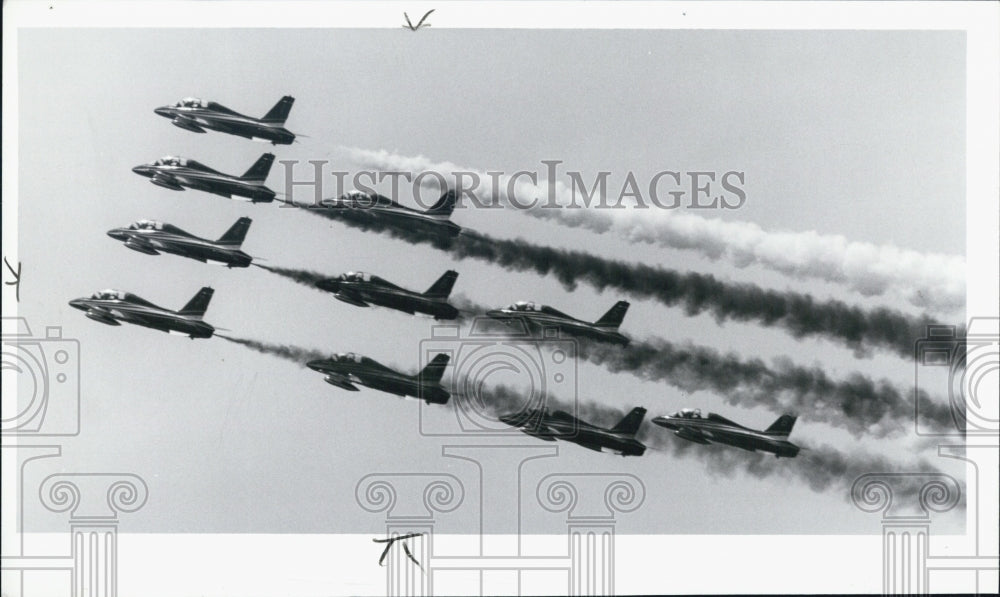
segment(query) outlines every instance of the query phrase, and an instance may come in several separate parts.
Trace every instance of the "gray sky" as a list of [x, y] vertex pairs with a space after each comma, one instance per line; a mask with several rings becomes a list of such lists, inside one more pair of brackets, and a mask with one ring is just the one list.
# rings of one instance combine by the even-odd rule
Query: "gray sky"
[[[623, 296], [582, 286], [569, 293], [555, 280], [505, 270], [357, 230], [296, 210], [237, 202], [198, 192], [170, 193], [129, 172], [132, 166], [172, 153], [192, 158], [225, 172], [240, 174], [269, 146], [215, 133], [195, 136], [154, 115], [152, 109], [191, 94], [260, 116], [285, 93], [297, 97], [287, 127], [310, 137], [298, 145], [273, 149], [279, 159], [332, 159], [337, 169], [353, 170], [336, 145], [383, 149], [490, 170], [541, 169], [540, 159], [558, 159], [590, 179], [599, 169], [648, 177], [660, 170], [745, 170], [748, 201], [741, 210], [699, 214], [756, 223], [768, 230], [809, 231], [921, 251], [962, 255], [965, 248], [965, 36], [948, 32], [537, 31], [255, 30], [119, 30], [20, 30], [19, 253], [25, 272], [19, 309], [35, 330], [54, 324], [81, 342], [82, 434], [66, 442], [63, 458], [37, 465], [38, 479], [54, 471], [135, 471], [150, 485], [150, 500], [140, 515], [122, 521], [126, 530], [168, 532], [374, 532], [382, 520], [357, 508], [353, 492], [360, 477], [373, 472], [450, 472], [472, 489], [473, 465], [441, 457], [442, 446], [457, 442], [418, 435], [418, 403], [367, 390], [352, 395], [328, 386], [312, 371], [217, 339], [196, 342], [133, 326], [103, 327], [70, 308], [66, 301], [108, 286], [128, 290], [164, 307], [178, 309], [204, 284], [217, 289], [205, 320], [236, 335], [333, 351], [354, 350], [403, 369], [415, 369], [430, 323], [392, 311], [357, 309], [257, 268], [226, 270], [171, 256], [151, 257], [128, 251], [104, 232], [142, 218], [162, 219], [200, 236], [217, 238], [239, 215], [255, 219], [243, 249], [273, 264], [335, 274], [354, 269], [373, 272], [406, 287], [422, 290], [447, 268], [461, 272], [455, 291], [488, 306], [529, 298], [593, 321]], [[561, 443], [559, 456], [525, 465], [529, 485], [551, 472], [622, 472], [637, 475], [646, 486], [646, 503], [617, 527], [623, 533], [871, 533], [872, 519], [853, 508], [840, 491], [814, 492], [802, 482], [711, 474], [700, 460], [648, 452], [644, 458], [621, 459]], [[690, 316], [649, 300], [633, 301], [621, 331], [636, 338], [659, 336], [764, 358], [789, 356], [802, 365], [820, 364], [836, 380], [854, 371], [912, 384], [913, 364], [882, 351], [862, 360], [830, 341], [794, 339], [777, 329]], [[670, 251], [561, 227], [513, 212], [460, 210], [457, 223], [489, 234], [593, 252], [601, 255], [874, 305], [832, 284], [795, 281], [756, 267], [740, 269], [684, 251]], [[577, 373], [581, 398], [623, 408], [644, 404], [652, 416], [697, 405], [755, 428], [767, 427], [779, 413], [728, 406], [709, 391], [691, 394], [581, 362]], [[811, 423], [804, 411], [791, 437], [912, 460], [912, 437], [860, 441], [837, 429]], [[476, 532], [474, 508], [461, 508], [441, 521], [443, 532]], [[532, 532], [559, 532], [563, 515], [526, 513]], [[268, 185], [280, 192], [284, 174], [275, 167]], [[945, 472], [961, 476], [962, 467], [934, 458]], [[56, 521], [29, 505], [27, 520]], [[516, 445], [542, 444], [524, 436]], [[947, 517], [959, 529], [963, 515]]]

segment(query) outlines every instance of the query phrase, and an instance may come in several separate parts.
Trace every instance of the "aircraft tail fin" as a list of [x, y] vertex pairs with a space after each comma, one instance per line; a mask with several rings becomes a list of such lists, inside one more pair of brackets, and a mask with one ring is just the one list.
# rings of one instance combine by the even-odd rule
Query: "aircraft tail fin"
[[249, 217], [240, 217], [218, 240], [216, 244], [233, 246], [238, 248], [242, 245], [252, 221]]
[[275, 157], [274, 154], [266, 153], [261, 156], [248, 170], [241, 178], [242, 180], [259, 182], [263, 182], [267, 177]]
[[201, 318], [205, 313], [214, 293], [213, 289], [209, 287], [203, 287], [178, 313], [181, 315], [191, 316]]
[[450, 294], [458, 276], [457, 272], [453, 270], [447, 270], [423, 295], [432, 298], [447, 298]]
[[766, 434], [773, 435], [777, 435], [786, 437], [790, 434], [797, 419], [797, 416], [789, 414], [785, 414], [780, 417], [769, 427], [765, 431]]
[[617, 329], [621, 324], [630, 305], [627, 301], [619, 301], [605, 314], [595, 322], [595, 326]]
[[611, 432], [632, 435], [636, 434], [647, 411], [642, 407], [636, 407], [631, 410], [620, 422], [611, 429]]
[[435, 204], [428, 209], [426, 213], [430, 215], [440, 216], [446, 218], [450, 217], [454, 209], [457, 198], [456, 194], [453, 190], [449, 190], [443, 194]]
[[418, 376], [421, 382], [426, 383], [438, 383], [442, 378], [446, 367], [450, 359], [449, 355], [444, 353], [440, 353], [433, 358], [420, 372]]
[[273, 124], [283, 124], [287, 118], [294, 102], [293, 96], [283, 96], [261, 120], [261, 122]]

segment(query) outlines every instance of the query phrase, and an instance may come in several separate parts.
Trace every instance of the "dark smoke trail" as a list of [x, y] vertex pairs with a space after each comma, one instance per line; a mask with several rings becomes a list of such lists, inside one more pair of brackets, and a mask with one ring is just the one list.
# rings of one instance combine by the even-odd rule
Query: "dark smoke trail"
[[[729, 477], [740, 471], [757, 478], [779, 476], [803, 481], [814, 491], [840, 490], [848, 500], [853, 482], [863, 474], [901, 472], [905, 467], [884, 457], [857, 451], [845, 454], [828, 445], [811, 445], [799, 439], [794, 442], [803, 449], [796, 458], [779, 460], [768, 454], [751, 453], [724, 445], [701, 445], [676, 437], [669, 431], [646, 421], [636, 437], [653, 450], [683, 458], [695, 458], [704, 463], [711, 473]], [[521, 411], [527, 399], [525, 393], [506, 386], [499, 385], [491, 388], [478, 388], [476, 396], [456, 396], [455, 399], [472, 400], [483, 408], [482, 412], [494, 415]], [[581, 402], [575, 405], [545, 396], [545, 406], [551, 410], [564, 410], [589, 423], [603, 427], [611, 427], [626, 415], [624, 410], [591, 402]], [[893, 497], [908, 498], [917, 497], [922, 485], [914, 481], [912, 486], [898, 487]], [[905, 466], [906, 471], [938, 472], [937, 468], [921, 458], [914, 466]]]
[[268, 271], [292, 280], [300, 284], [316, 289], [316, 283], [327, 278], [327, 276], [308, 270], [262, 265], [254, 262], [254, 265]]
[[[880, 437], [905, 431], [915, 425], [916, 409], [912, 401], [912, 392], [901, 391], [886, 379], [876, 381], [859, 373], [853, 373], [844, 381], [833, 381], [819, 366], [807, 367], [796, 365], [786, 358], [774, 359], [773, 368], [760, 359], [744, 360], [734, 353], [724, 354], [709, 348], [690, 344], [676, 345], [662, 339], [651, 339], [620, 347], [581, 340], [577, 341], [579, 356], [615, 372], [627, 372], [649, 381], [664, 381], [686, 391], [711, 390], [732, 405], [762, 405], [777, 413], [793, 411], [806, 416], [811, 420], [843, 427], [856, 436], [869, 435]], [[949, 405], [932, 401], [926, 392], [918, 391], [921, 417], [941, 432], [956, 432], [956, 425]]]
[[308, 361], [327, 358], [327, 355], [317, 350], [303, 348], [292, 345], [284, 345], [268, 343], [260, 341], [227, 336], [220, 334], [216, 334], [216, 336], [237, 344], [243, 345], [261, 353], [276, 356], [298, 364], [304, 367]]
[[915, 318], [885, 307], [867, 310], [836, 300], [818, 301], [808, 294], [764, 289], [754, 284], [724, 282], [711, 275], [692, 272], [684, 273], [657, 267], [611, 260], [585, 253], [536, 245], [522, 240], [497, 239], [467, 230], [453, 238], [432, 235], [420, 230], [408, 230], [389, 225], [364, 212], [310, 207], [311, 212], [366, 230], [382, 232], [414, 244], [429, 244], [461, 259], [472, 258], [498, 265], [508, 270], [531, 271], [541, 275], [552, 275], [571, 291], [582, 281], [599, 290], [614, 288], [638, 297], [654, 299], [668, 306], [683, 308], [688, 316], [711, 313], [717, 321], [755, 321], [766, 326], [780, 326], [797, 338], [813, 336], [827, 337], [841, 342], [854, 350], [857, 356], [869, 355], [872, 348], [881, 347], [903, 357], [913, 357], [915, 340], [925, 337], [926, 326], [933, 321], [927, 316]]

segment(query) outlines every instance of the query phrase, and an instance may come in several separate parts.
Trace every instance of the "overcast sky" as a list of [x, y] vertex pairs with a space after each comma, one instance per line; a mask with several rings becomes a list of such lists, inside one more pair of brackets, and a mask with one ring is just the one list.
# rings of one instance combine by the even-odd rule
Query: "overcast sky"
[[[350, 270], [370, 271], [407, 288], [425, 290], [446, 268], [460, 271], [455, 291], [485, 306], [531, 299], [594, 321], [620, 298], [633, 302], [621, 330], [634, 338], [662, 337], [766, 359], [785, 356], [802, 365], [819, 364], [836, 380], [856, 371], [906, 387], [913, 382], [913, 363], [879, 350], [865, 359], [830, 341], [792, 338], [780, 329], [687, 316], [681, 310], [582, 285], [570, 293], [552, 278], [501, 269], [353, 228], [274, 203], [252, 205], [194, 191], [171, 193], [130, 172], [131, 167], [170, 153], [192, 158], [225, 172], [241, 174], [270, 146], [216, 133], [194, 135], [153, 114], [152, 109], [190, 95], [218, 101], [239, 112], [261, 116], [285, 93], [296, 98], [287, 127], [310, 138], [273, 149], [279, 159], [331, 159], [330, 169], [357, 170], [337, 146], [386, 149], [491, 171], [540, 170], [542, 159], [557, 159], [589, 180], [602, 169], [619, 181], [631, 170], [642, 180], [662, 170], [745, 171], [747, 203], [736, 211], [701, 211], [703, 217], [753, 222], [770, 231], [813, 231], [928, 253], [965, 253], [965, 42], [962, 34], [946, 32], [557, 31], [428, 30], [415, 35], [399, 30], [20, 30], [19, 251], [25, 272], [19, 309], [36, 331], [53, 324], [81, 343], [82, 434], [66, 442], [62, 457], [31, 469], [39, 480], [54, 471], [133, 471], [148, 480], [151, 498], [141, 514], [122, 521], [123, 530], [159, 532], [377, 532], [383, 520], [358, 508], [353, 493], [360, 478], [372, 472], [447, 472], [463, 479], [470, 505], [440, 519], [443, 532], [477, 532], [474, 464], [442, 457], [442, 446], [476, 440], [421, 437], [417, 403], [370, 390], [350, 394], [328, 385], [312, 371], [216, 338], [194, 341], [135, 326], [105, 327], [66, 305], [69, 300], [108, 287], [127, 290], [164, 307], [179, 309], [204, 284], [217, 289], [205, 320], [235, 335], [333, 352], [353, 350], [402, 369], [415, 369], [431, 323], [393, 311], [356, 308], [257, 268], [228, 270], [173, 256], [152, 257], [129, 251], [104, 232], [142, 218], [161, 219], [202, 237], [217, 238], [241, 215], [254, 218], [243, 250], [272, 264], [334, 274]], [[643, 479], [647, 500], [639, 511], [621, 517], [618, 533], [871, 533], [872, 518], [852, 507], [841, 490], [818, 492], [795, 480], [709, 473], [702, 461], [649, 451], [643, 458], [618, 458], [560, 442], [558, 456], [524, 465], [528, 486], [552, 472], [624, 472]], [[502, 211], [459, 210], [455, 222], [486, 233], [777, 288], [915, 312], [907, 303], [860, 297], [831, 283], [794, 280], [754, 266], [742, 269], [686, 251], [659, 249]], [[691, 393], [580, 362], [576, 379], [580, 398], [624, 409], [643, 404], [653, 417], [692, 405], [762, 429], [780, 414], [759, 408], [735, 408], [708, 390]], [[846, 453], [858, 449], [912, 463], [919, 453], [911, 436], [862, 441], [802, 414], [790, 439], [832, 444]], [[565, 514], [524, 512], [532, 532], [559, 532]], [[928, 451], [923, 455], [954, 476], [964, 470]], [[62, 519], [29, 510], [26, 520], [59, 526]], [[283, 191], [284, 173], [276, 166], [267, 183]], [[745, 454], [747, 459], [783, 466], [768, 455]], [[448, 409], [424, 409], [424, 416], [447, 418]], [[547, 445], [525, 435], [515, 445]], [[957, 513], [945, 519], [957, 529], [965, 517]]]

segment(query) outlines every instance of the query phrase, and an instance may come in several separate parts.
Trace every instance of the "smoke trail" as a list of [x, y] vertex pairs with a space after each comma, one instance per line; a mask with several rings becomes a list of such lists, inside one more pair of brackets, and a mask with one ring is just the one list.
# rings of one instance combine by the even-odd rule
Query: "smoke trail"
[[460, 259], [470, 258], [494, 264], [509, 270], [531, 271], [543, 276], [551, 274], [570, 291], [583, 281], [600, 290], [614, 288], [641, 298], [655, 299], [667, 306], [682, 307], [688, 316], [711, 313], [717, 321], [755, 321], [766, 326], [780, 326], [797, 338], [820, 336], [839, 341], [854, 350], [857, 356], [867, 356], [874, 347], [885, 348], [904, 358], [913, 357], [914, 341], [925, 336], [926, 326], [933, 321], [927, 316], [915, 318], [885, 307], [866, 310], [837, 300], [819, 301], [807, 294], [765, 289], [753, 284], [724, 282], [711, 275], [673, 270], [607, 259], [581, 252], [536, 245], [522, 240], [497, 239], [468, 230], [453, 238], [432, 235], [421, 231], [396, 227], [360, 210], [309, 208], [310, 212], [365, 230], [382, 232], [414, 244], [429, 244]]
[[[643, 423], [636, 438], [653, 450], [683, 458], [695, 458], [704, 463], [710, 472], [728, 477], [740, 471], [759, 479], [777, 476], [803, 481], [815, 492], [843, 490], [845, 499], [849, 499], [852, 485], [859, 476], [867, 473], [900, 472], [904, 467], [886, 458], [858, 450], [845, 455], [829, 445], [812, 445], [800, 439], [793, 441], [803, 449], [796, 458], [779, 460], [768, 454], [749, 453], [737, 448], [721, 445], [701, 445], [676, 437], [669, 430], [661, 428], [647, 421]], [[502, 384], [489, 388], [478, 388], [477, 396], [456, 396], [457, 399], [473, 400], [484, 409], [479, 411], [495, 415], [521, 411], [525, 405], [525, 393]], [[611, 427], [627, 414], [623, 410], [591, 402], [581, 402], [575, 405], [547, 396], [544, 405], [551, 410], [564, 410], [589, 423], [603, 427]], [[911, 486], [898, 487], [894, 494], [903, 497], [916, 497], [922, 486], [916, 482]], [[934, 466], [922, 459], [913, 466], [905, 467], [907, 471], [939, 472]]]
[[287, 278], [303, 285], [316, 289], [316, 283], [329, 277], [313, 271], [294, 268], [287, 268], [275, 266], [270, 266], [254, 263], [254, 265], [268, 271]]
[[308, 349], [292, 345], [287, 345], [275, 344], [248, 339], [227, 336], [220, 334], [214, 334], [228, 341], [248, 347], [263, 354], [267, 354], [281, 358], [296, 363], [305, 368], [307, 361], [327, 358], [327, 355], [317, 350]]
[[[914, 424], [916, 413], [911, 392], [902, 392], [886, 379], [876, 381], [859, 373], [851, 373], [845, 381], [833, 381], [819, 366], [805, 367], [793, 364], [789, 358], [777, 358], [770, 367], [760, 359], [744, 360], [734, 353], [724, 354], [709, 348], [690, 344], [676, 345], [662, 339], [654, 338], [620, 347], [583, 340], [577, 340], [579, 356], [615, 372], [627, 372], [645, 380], [666, 382], [685, 391], [711, 390], [731, 405], [760, 405], [778, 413], [791, 411], [806, 415], [810, 420], [843, 427], [856, 436], [867, 435], [881, 437], [905, 431]], [[920, 403], [921, 418], [940, 432], [956, 432], [956, 425], [949, 405], [932, 401], [925, 391], [920, 390], [915, 393]]]
[[[798, 232], [767, 232], [754, 223], [726, 221], [698, 216], [678, 210], [650, 209], [521, 209], [524, 213], [571, 227], [581, 227], [600, 233], [613, 231], [632, 242], [652, 244], [675, 249], [693, 250], [713, 260], [725, 258], [738, 268], [759, 265], [798, 279], [817, 279], [845, 285], [864, 296], [874, 296], [897, 290], [914, 306], [947, 312], [963, 307], [965, 300], [965, 262], [961, 257], [938, 254], [923, 254], [893, 246], [851, 241], [840, 235], [822, 235], [814, 231]], [[511, 205], [513, 198], [520, 206], [529, 205], [536, 197], [545, 205], [584, 206], [575, 188], [560, 181], [541, 181], [538, 185], [520, 177], [514, 181], [502, 176], [493, 190], [493, 182], [477, 185], [473, 191], [482, 203]], [[435, 163], [423, 156], [407, 157], [381, 150], [376, 151], [342, 147], [358, 163], [375, 169], [410, 172], [462, 173], [480, 181], [492, 180], [489, 175], [448, 162]], [[421, 180], [429, 185], [437, 185], [438, 176], [427, 176]]]

